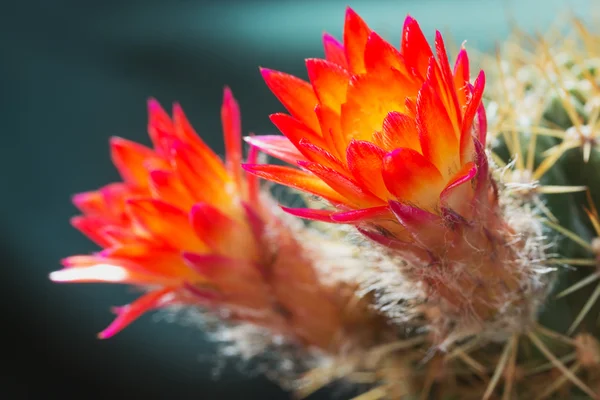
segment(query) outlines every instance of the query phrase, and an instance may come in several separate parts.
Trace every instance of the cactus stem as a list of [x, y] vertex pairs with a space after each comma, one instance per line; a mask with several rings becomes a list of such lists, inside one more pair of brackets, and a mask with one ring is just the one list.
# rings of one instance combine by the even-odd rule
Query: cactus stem
[[558, 258], [556, 259], [552, 259], [548, 261], [551, 264], [565, 265], [582, 266], [596, 267], [598, 263], [596, 260], [592, 259], [572, 259], [562, 258]]
[[[569, 329], [567, 334], [572, 334], [576, 329], [585, 317], [589, 312], [595, 303], [600, 297], [600, 285], [598, 285], [586, 303]], [[596, 274], [595, 273], [596, 277], [600, 277], [600, 274]]]
[[599, 400], [600, 398], [592, 389], [583, 382], [569, 369], [556, 357], [540, 339], [534, 332], [528, 332], [527, 335], [536, 348], [550, 361], [552, 362], [557, 369], [561, 371], [563, 375], [580, 389], [594, 399]]
[[386, 385], [381, 385], [383, 386], [379, 386], [351, 399], [352, 400], [378, 400], [386, 398], [388, 395], [388, 391]]
[[[568, 288], [559, 293], [556, 297], [559, 298], [563, 297], [576, 291], [590, 284], [599, 279], [600, 279], [600, 273], [596, 273], [589, 275]], [[590, 260], [593, 261], [595, 260]]]
[[513, 335], [509, 341], [506, 344], [497, 365], [491, 380], [488, 385], [486, 390], [483, 396], [483, 400], [488, 400], [492, 395], [494, 390], [498, 384], [508, 362], [510, 357], [512, 347], [516, 346], [517, 340], [518, 340], [516, 335]]
[[570, 239], [581, 246], [585, 249], [593, 253], [593, 248], [589, 243], [579, 236], [573, 232], [555, 223], [548, 220], [542, 220], [543, 223], [556, 231], [561, 234]]
[[[547, 398], [567, 383], [569, 379], [565, 376], [567, 375], [563, 375], [555, 381], [543, 392], [539, 396], [534, 399], [536, 400], [541, 400]], [[574, 376], [578, 372], [582, 365], [577, 362], [569, 369]]]

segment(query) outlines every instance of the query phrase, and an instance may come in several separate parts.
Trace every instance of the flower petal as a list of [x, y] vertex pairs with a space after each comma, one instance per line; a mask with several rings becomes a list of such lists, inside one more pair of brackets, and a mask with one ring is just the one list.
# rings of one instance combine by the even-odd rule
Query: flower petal
[[318, 104], [318, 100], [314, 92], [311, 84], [291, 75], [268, 69], [262, 68], [261, 73], [268, 87], [291, 114], [314, 132], [319, 132], [319, 124], [314, 111], [315, 106]]
[[299, 162], [298, 164], [302, 167], [308, 170], [317, 176], [334, 190], [345, 198], [345, 202], [354, 204], [356, 206], [361, 207], [366, 205], [379, 204], [383, 203], [383, 201], [372, 194], [364, 187], [357, 182], [344, 176], [335, 170], [313, 162]]
[[325, 56], [327, 60], [340, 66], [345, 69], [348, 69], [348, 65], [347, 61], [344, 47], [339, 41], [326, 32], [323, 36], [323, 41]]
[[460, 160], [459, 155], [459, 148], [457, 136], [443, 104], [428, 81], [426, 82], [419, 92], [417, 103], [417, 114], [416, 119], [422, 151], [424, 156], [432, 162], [445, 177], [449, 177], [450, 174], [458, 168]]
[[414, 150], [406, 148], [399, 148], [387, 154], [383, 160], [383, 169], [382, 173], [383, 179], [388, 190], [392, 194], [400, 201], [413, 203], [423, 208], [430, 209], [438, 202], [439, 196], [444, 186], [444, 180], [438, 169], [426, 158]]
[[291, 164], [296, 165], [297, 161], [302, 160], [307, 160], [305, 156], [301, 153], [287, 137], [279, 135], [262, 135], [258, 136], [248, 136], [243, 139], [251, 145], [259, 149], [263, 152], [271, 156]]
[[388, 199], [390, 194], [386, 187], [381, 173], [383, 164], [383, 159], [387, 152], [370, 142], [364, 141], [352, 140], [349, 145], [347, 151], [347, 158], [348, 166], [352, 174], [358, 183], [366, 188], [381, 199]]
[[97, 335], [101, 339], [106, 339], [112, 337], [148, 311], [163, 307], [175, 301], [174, 288], [164, 288], [162, 289], [153, 291], [146, 294], [137, 299], [129, 305], [116, 308], [117, 314], [116, 319], [104, 330]]
[[416, 20], [409, 15], [406, 17], [403, 28], [401, 46], [402, 54], [405, 60], [407, 68], [423, 78], [425, 77], [429, 61], [433, 54], [431, 49], [423, 33]]
[[348, 7], [346, 11], [346, 14], [343, 37], [344, 35], [344, 45], [350, 71], [354, 74], [365, 73], [364, 55], [366, 44], [371, 31], [367, 25], [358, 14]]
[[317, 59], [307, 59], [306, 64], [307, 72], [315, 94], [321, 104], [334, 110], [340, 110], [341, 106], [346, 100], [346, 94], [350, 76], [346, 70], [338, 65], [325, 60]]
[[233, 176], [238, 188], [242, 188], [241, 172], [240, 165], [242, 161], [241, 119], [239, 106], [232, 93], [229, 87], [225, 87], [224, 91], [223, 102], [221, 108], [221, 118], [224, 136], [226, 155], [227, 167]]
[[379, 146], [389, 151], [399, 148], [410, 148], [421, 153], [421, 146], [419, 140], [419, 136], [415, 120], [407, 115], [394, 111], [387, 114], [383, 122], [383, 130], [374, 134], [373, 139]]
[[137, 143], [117, 137], [110, 138], [111, 157], [114, 164], [117, 168], [124, 181], [134, 186], [145, 187], [148, 185], [148, 172], [144, 167], [144, 160], [157, 157], [151, 149]]
[[273, 165], [243, 164], [242, 167], [250, 173], [271, 181], [319, 196], [334, 203], [342, 203], [346, 201], [344, 197], [330, 187], [321, 179], [313, 174], [296, 169], [282, 166]]

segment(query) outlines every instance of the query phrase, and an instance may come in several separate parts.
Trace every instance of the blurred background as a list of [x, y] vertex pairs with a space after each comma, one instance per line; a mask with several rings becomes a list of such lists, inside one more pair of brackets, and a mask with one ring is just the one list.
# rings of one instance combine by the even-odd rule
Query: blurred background
[[[229, 84], [241, 105], [244, 132], [273, 133], [268, 114], [283, 110], [261, 80], [258, 65], [305, 77], [303, 58], [322, 56], [321, 35], [325, 30], [341, 38], [345, 6], [350, 5], [376, 30], [395, 45], [399, 43], [403, 20], [408, 12], [417, 19], [430, 39], [437, 28], [459, 43], [466, 39], [468, 49], [490, 50], [509, 33], [508, 19], [513, 17], [526, 31], [544, 30], [558, 17], [571, 11], [587, 19], [593, 0], [404, 0], [384, 1], [368, 0], [238, 1], [160, 0], [25, 0], [4, 2], [0, 15], [2, 128], [0, 150], [0, 239], [3, 313], [0, 397], [6, 399], [84, 398], [247, 399], [286, 399], [291, 397], [264, 379], [237, 372], [234, 364], [216, 381], [212, 377], [214, 351], [197, 328], [165, 323], [148, 314], [111, 340], [99, 341], [95, 335], [113, 319], [108, 307], [129, 303], [135, 295], [122, 286], [52, 284], [47, 277], [63, 257], [95, 251], [95, 246], [69, 225], [69, 218], [77, 212], [69, 201], [72, 194], [93, 189], [119, 178], [108, 157], [108, 136], [117, 135], [146, 144], [146, 98], [154, 96], [167, 106], [178, 99], [202, 137], [219, 153], [223, 152], [219, 112], [223, 86]], [[322, 393], [319, 398], [328, 398], [332, 393]]]

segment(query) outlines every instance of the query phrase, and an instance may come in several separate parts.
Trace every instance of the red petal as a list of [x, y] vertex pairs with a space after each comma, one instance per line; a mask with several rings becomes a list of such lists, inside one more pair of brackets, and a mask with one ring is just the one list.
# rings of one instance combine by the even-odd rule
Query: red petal
[[178, 178], [176, 172], [161, 170], [150, 171], [150, 190], [152, 197], [164, 201], [184, 210], [190, 208], [194, 202], [190, 195]]
[[163, 135], [167, 132], [173, 132], [174, 128], [170, 117], [161, 106], [156, 99], [150, 98], [147, 103], [148, 111], [148, 131], [151, 139], [157, 152], [164, 156], [165, 154], [161, 143]]
[[282, 206], [281, 207], [284, 211], [294, 216], [305, 219], [310, 220], [325, 222], [333, 222], [331, 215], [337, 211], [306, 208], [290, 208]]
[[134, 186], [145, 187], [148, 185], [148, 173], [144, 166], [144, 161], [156, 157], [155, 153], [150, 149], [137, 143], [116, 137], [110, 139], [111, 155], [112, 160], [124, 181]]
[[308, 75], [314, 91], [319, 101], [323, 106], [331, 108], [333, 110], [340, 110], [341, 106], [346, 100], [346, 93], [350, 77], [349, 73], [343, 68], [338, 65], [325, 60], [317, 59], [307, 59], [306, 64]]
[[406, 148], [410, 148], [418, 152], [421, 152], [421, 147], [415, 119], [405, 114], [397, 112], [390, 112], [385, 118], [383, 122], [383, 130], [374, 135], [377, 144], [383, 148], [389, 151], [402, 147]]
[[313, 143], [322, 147], [326, 146], [325, 142], [322, 137], [313, 132], [301, 122], [291, 116], [285, 114], [277, 113], [270, 116], [271, 121], [280, 131], [284, 135], [297, 147], [300, 140], [304, 138]]
[[227, 165], [229, 170], [234, 176], [239, 189], [241, 186], [241, 172], [240, 165], [242, 161], [241, 119], [239, 106], [232, 93], [229, 87], [225, 87], [223, 101], [221, 108], [221, 118], [224, 135], [226, 155]]
[[301, 139], [298, 144], [298, 148], [306, 155], [309, 161], [315, 162], [321, 164], [325, 166], [333, 169], [349, 177], [349, 175], [345, 169], [345, 167], [339, 159], [324, 149], [309, 142], [305, 139]]
[[477, 167], [472, 161], [462, 166], [462, 167], [450, 180], [442, 192], [440, 197], [445, 206], [455, 211], [459, 214], [465, 217], [469, 217], [468, 212], [472, 207], [472, 201], [474, 193], [473, 184], [467, 185], [466, 183], [471, 182], [477, 174]]
[[444, 186], [444, 181], [442, 176], [438, 169], [427, 159], [422, 155], [412, 149], [404, 148], [399, 148], [386, 155], [383, 160], [383, 171], [382, 176], [388, 190], [392, 194], [400, 201], [413, 203], [423, 208], [431, 208], [437, 203], [440, 193]]
[[259, 149], [263, 152], [271, 156], [291, 164], [296, 165], [296, 162], [300, 160], [307, 160], [305, 156], [301, 153], [287, 137], [279, 135], [262, 135], [258, 136], [248, 136], [243, 139], [251, 145]]
[[343, 203], [350, 203], [360, 207], [376, 205], [382, 203], [382, 200], [376, 197], [358, 183], [346, 177], [335, 170], [316, 163], [308, 162], [299, 162], [300, 166], [308, 170], [320, 178], [334, 190], [342, 195], [346, 199]]
[[344, 223], [355, 223], [386, 216], [390, 215], [389, 207], [387, 205], [381, 206], [341, 212], [338, 212], [331, 215], [331, 219], [335, 222]]
[[352, 138], [360, 140], [370, 140], [375, 131], [381, 131], [383, 122], [388, 113], [392, 111], [404, 112], [406, 98], [417, 94], [420, 86], [396, 70], [390, 70], [387, 74], [369, 74], [353, 77], [347, 93], [347, 101], [342, 107], [341, 118], [342, 130], [347, 144]]
[[269, 88], [290, 113], [314, 132], [319, 132], [319, 124], [315, 114], [314, 109], [318, 102], [318, 100], [314, 92], [311, 84], [291, 75], [276, 71], [263, 68], [261, 70], [263, 78]]
[[443, 76], [443, 87], [445, 94], [448, 112], [457, 130], [462, 122], [462, 115], [461, 108], [459, 104], [452, 73], [449, 62], [449, 60], [441, 33], [436, 30], [435, 45], [442, 76]]
[[233, 231], [241, 228], [237, 222], [212, 205], [205, 203], [197, 203], [192, 208], [189, 216], [190, 222], [198, 237], [213, 251], [218, 252], [223, 249], [223, 245], [228, 239]]
[[135, 320], [148, 311], [163, 307], [171, 303], [175, 300], [173, 288], [164, 288], [159, 290], [153, 291], [146, 294], [136, 300], [131, 304], [118, 308], [118, 316], [107, 328], [98, 334], [99, 339], [106, 339], [111, 337], [118, 333]]
[[433, 163], [443, 175], [447, 176], [452, 171], [457, 169], [460, 161], [459, 154], [459, 145], [455, 131], [442, 102], [429, 83], [426, 82], [419, 93], [417, 101], [417, 127], [423, 155]]
[[225, 182], [231, 179], [220, 157], [212, 151], [212, 150], [198, 135], [192, 126], [179, 105], [175, 104], [173, 108], [173, 114], [174, 128], [177, 134], [178, 142], [181, 143], [193, 153], [202, 165], [200, 168], [208, 175], [212, 176], [212, 180], [217, 181]]
[[430, 47], [425, 37], [416, 20], [409, 16], [407, 16], [404, 23], [401, 47], [406, 64], [409, 70], [412, 68], [414, 72], [424, 78], [427, 70], [429, 60], [433, 55]]
[[73, 226], [101, 247], [108, 247], [114, 243], [103, 234], [103, 230], [110, 224], [105, 218], [97, 216], [79, 216], [71, 218], [70, 222]]
[[382, 199], [387, 199], [391, 196], [386, 187], [382, 177], [383, 157], [387, 154], [384, 150], [369, 142], [364, 141], [352, 140], [349, 145], [347, 151], [347, 156], [348, 166], [352, 174], [359, 184], [369, 189], [374, 194]]
[[227, 185], [231, 180], [230, 176], [226, 173], [221, 176], [208, 166], [211, 163], [206, 159], [207, 153], [199, 154], [193, 151], [186, 143], [176, 140], [170, 146], [171, 162], [178, 178], [189, 194], [195, 202], [204, 201], [226, 204], [231, 202], [231, 198], [228, 194], [225, 189]]
[[329, 34], [325, 33], [323, 36], [323, 42], [325, 54], [327, 60], [340, 66], [345, 69], [348, 69], [348, 64], [346, 59], [345, 50], [342, 44]]
[[364, 54], [367, 41], [371, 31], [365, 22], [361, 18], [361, 17], [348, 7], [346, 11], [346, 15], [344, 29], [344, 45], [350, 70], [354, 74], [359, 74], [365, 72]]
[[[324, 144], [320, 147], [328, 148], [332, 154], [336, 156], [338, 159], [343, 160], [345, 156], [346, 146], [347, 144], [342, 135], [340, 116], [339, 112], [334, 111], [329, 108], [318, 105], [315, 110], [315, 112], [319, 120], [323, 139], [322, 140]], [[317, 144], [317, 142], [311, 141], [312, 143]]]
[[469, 90], [466, 86], [470, 83], [470, 78], [469, 61], [467, 53], [465, 48], [461, 48], [460, 52], [458, 54], [454, 68], [454, 83], [458, 98], [461, 110], [467, 103]]
[[389, 43], [383, 39], [376, 32], [371, 32], [367, 41], [364, 55], [366, 71], [369, 73], [377, 73], [386, 72], [392, 68], [393, 68], [399, 71], [404, 75], [409, 75], [406, 69], [404, 59], [400, 52]]
[[187, 213], [182, 210], [162, 201], [153, 199], [131, 199], [127, 201], [127, 212], [139, 228], [143, 229], [144, 233], [150, 239], [156, 240], [174, 249], [198, 250], [206, 248], [197, 238], [189, 223]]
[[[471, 91], [471, 95], [466, 107], [461, 130], [460, 147], [461, 160], [465, 162], [472, 161], [474, 156], [473, 139], [473, 123], [477, 113], [482, 103], [481, 102], [485, 85], [485, 75], [482, 70], [479, 74]], [[485, 131], [482, 136], [485, 137]], [[478, 132], [481, 136], [481, 132]]]
[[309, 173], [292, 168], [274, 165], [243, 164], [242, 167], [248, 172], [268, 180], [322, 197], [334, 203], [342, 203], [348, 200], [331, 188], [319, 178]]

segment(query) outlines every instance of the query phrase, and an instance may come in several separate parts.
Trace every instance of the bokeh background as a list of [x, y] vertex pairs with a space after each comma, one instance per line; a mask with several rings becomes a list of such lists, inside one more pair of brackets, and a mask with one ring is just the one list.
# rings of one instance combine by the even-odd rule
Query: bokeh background
[[[399, 43], [403, 19], [408, 12], [417, 18], [430, 39], [437, 28], [473, 49], [490, 50], [508, 34], [510, 17], [527, 31], [544, 30], [557, 17], [571, 11], [587, 19], [594, 0], [391, 0], [305, 0], [301, 1], [233, 0], [210, 1], [192, 0], [26, 0], [1, 3], [0, 16], [1, 73], [0, 210], [1, 293], [2, 297], [0, 399], [98, 398], [219, 399], [286, 399], [290, 397], [268, 381], [228, 368], [218, 381], [211, 378], [214, 351], [197, 328], [155, 321], [147, 315], [111, 340], [101, 341], [94, 336], [113, 319], [108, 307], [127, 303], [135, 296], [124, 287], [51, 284], [46, 278], [64, 256], [96, 250], [93, 245], [68, 224], [69, 218], [77, 212], [70, 202], [71, 194], [92, 189], [119, 178], [108, 157], [108, 136], [118, 135], [147, 144], [145, 100], [153, 95], [166, 106], [178, 99], [200, 134], [218, 152], [222, 153], [219, 111], [223, 85], [229, 84], [240, 102], [245, 132], [272, 133], [267, 114], [283, 110], [261, 80], [257, 66], [266, 66], [305, 77], [303, 58], [323, 56], [319, 41], [324, 30], [341, 37], [345, 5], [350, 5], [375, 29], [393, 43]], [[318, 398], [329, 398], [329, 391]]]

